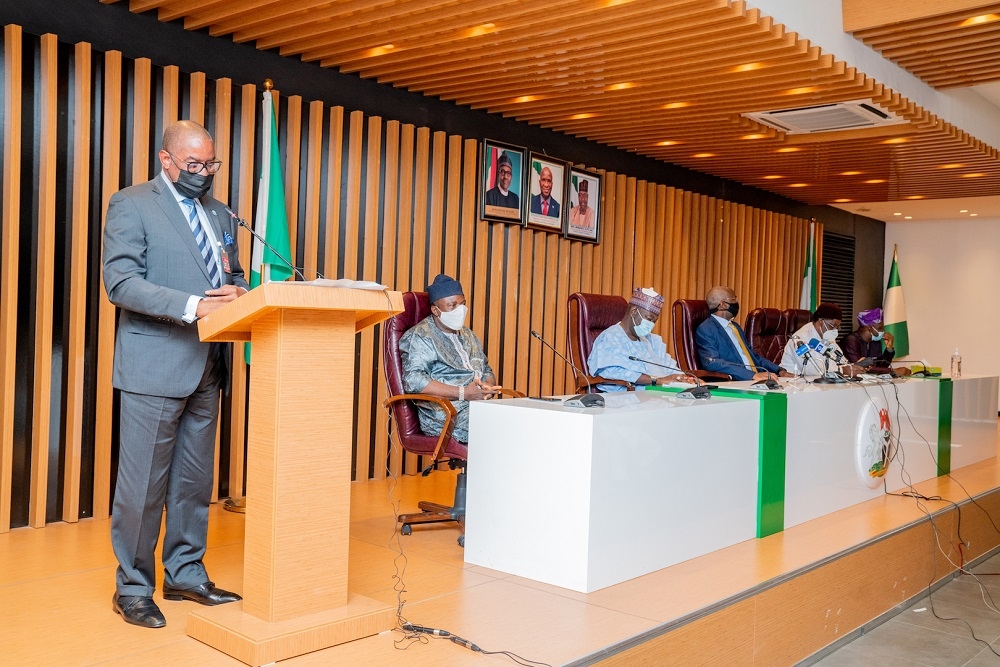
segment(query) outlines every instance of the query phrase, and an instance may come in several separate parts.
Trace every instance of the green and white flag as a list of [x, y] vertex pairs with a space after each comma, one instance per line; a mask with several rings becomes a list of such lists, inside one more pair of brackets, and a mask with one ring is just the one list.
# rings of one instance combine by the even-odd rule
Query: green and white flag
[[[264, 91], [262, 103], [263, 112], [262, 119], [263, 132], [261, 170], [254, 227], [255, 232], [266, 240], [277, 252], [291, 261], [290, 245], [284, 188], [280, 165], [280, 157], [272, 95]], [[273, 251], [254, 238], [251, 264], [250, 283], [251, 290], [263, 283], [274, 281], [282, 281], [292, 276], [292, 269]], [[250, 364], [250, 344], [245, 345], [246, 362]]]
[[897, 249], [894, 247], [893, 259], [887, 284], [883, 307], [884, 313], [884, 330], [895, 338], [894, 343], [895, 356], [899, 358], [906, 357], [909, 353], [908, 329], [903, 292], [899, 273]]
[[[264, 92], [262, 101], [263, 113], [262, 169], [258, 193], [254, 230], [283, 256], [291, 259], [284, 188], [280, 165], [280, 157], [272, 95], [268, 92]], [[270, 249], [255, 239], [253, 246], [250, 284], [252, 288], [266, 282], [287, 280], [292, 274], [292, 269]]]
[[816, 222], [811, 220], [809, 228], [809, 235], [800, 302], [800, 309], [807, 310], [813, 312], [818, 305], [819, 292], [816, 267], [817, 260], [816, 241]]

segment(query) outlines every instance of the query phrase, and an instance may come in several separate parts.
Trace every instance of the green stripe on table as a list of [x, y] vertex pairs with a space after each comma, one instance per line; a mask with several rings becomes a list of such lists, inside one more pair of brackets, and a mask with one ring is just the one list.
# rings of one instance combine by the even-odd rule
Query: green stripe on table
[[[730, 398], [757, 400], [760, 404], [759, 409], [760, 416], [758, 438], [758, 463], [757, 537], [761, 538], [782, 531], [784, 526], [785, 476], [787, 421], [787, 395], [781, 392], [769, 392], [724, 388], [711, 389], [713, 394]], [[675, 387], [648, 387], [649, 390], [677, 393], [683, 390]]]
[[953, 389], [954, 385], [950, 378], [940, 378], [939, 383], [938, 420], [938, 476], [950, 474], [951, 466], [952, 422]]
[[938, 400], [937, 460], [938, 476], [948, 475], [951, 470], [952, 422], [953, 393], [954, 385], [951, 377], [945, 377], [933, 376], [920, 379], [927, 381], [937, 382], [939, 387]]

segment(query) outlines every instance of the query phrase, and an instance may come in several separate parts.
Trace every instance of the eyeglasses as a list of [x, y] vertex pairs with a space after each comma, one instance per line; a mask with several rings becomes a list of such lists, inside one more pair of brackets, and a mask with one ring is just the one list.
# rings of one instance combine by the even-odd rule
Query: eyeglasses
[[194, 174], [200, 173], [204, 169], [210, 174], [215, 174], [222, 167], [222, 160], [213, 160], [205, 162], [197, 161], [181, 162], [177, 160], [173, 154], [168, 153], [176, 166], [183, 168], [189, 173]]
[[503, 168], [501, 168], [498, 172], [502, 175], [508, 175], [508, 176], [512, 175], [512, 170]]

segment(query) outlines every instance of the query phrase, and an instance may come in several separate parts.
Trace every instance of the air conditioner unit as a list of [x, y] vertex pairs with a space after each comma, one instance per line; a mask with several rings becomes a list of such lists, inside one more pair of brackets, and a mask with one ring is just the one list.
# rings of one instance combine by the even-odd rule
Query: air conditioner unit
[[885, 110], [870, 100], [853, 101], [807, 107], [761, 112], [744, 113], [743, 116], [788, 134], [806, 134], [859, 129], [906, 123], [907, 120]]

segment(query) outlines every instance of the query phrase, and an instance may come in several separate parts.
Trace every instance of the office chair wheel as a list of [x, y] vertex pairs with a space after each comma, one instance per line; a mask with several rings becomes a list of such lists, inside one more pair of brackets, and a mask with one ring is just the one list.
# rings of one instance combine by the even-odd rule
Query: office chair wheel
[[403, 524], [401, 527], [400, 531], [403, 536], [412, 534], [412, 526], [409, 524]]
[[457, 538], [457, 542], [460, 547], [464, 548], [465, 536], [463, 535], [465, 534], [461, 535]]

